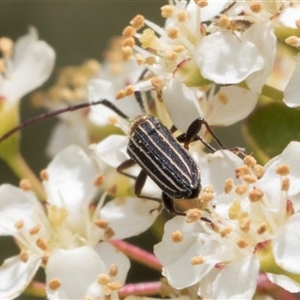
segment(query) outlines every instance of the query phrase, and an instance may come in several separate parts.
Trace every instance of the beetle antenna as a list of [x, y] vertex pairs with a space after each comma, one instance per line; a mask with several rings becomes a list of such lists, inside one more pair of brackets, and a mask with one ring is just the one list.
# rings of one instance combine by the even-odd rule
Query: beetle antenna
[[134, 90], [134, 94], [137, 101], [143, 113], [146, 114], [146, 112], [144, 104], [142, 97], [142, 95], [140, 91], [136, 90], [135, 92]]
[[21, 130], [22, 129], [30, 126], [41, 121], [48, 119], [66, 112], [78, 110], [83, 108], [97, 105], [101, 104], [109, 108], [121, 117], [125, 119], [129, 120], [129, 117], [126, 115], [113, 104], [109, 101], [105, 99], [102, 100], [89, 102], [88, 102], [75, 105], [71, 106], [58, 110], [45, 113], [32, 118], [25, 121], [20, 124], [4, 134], [0, 139], [0, 143], [7, 139], [8, 138], [15, 133]]

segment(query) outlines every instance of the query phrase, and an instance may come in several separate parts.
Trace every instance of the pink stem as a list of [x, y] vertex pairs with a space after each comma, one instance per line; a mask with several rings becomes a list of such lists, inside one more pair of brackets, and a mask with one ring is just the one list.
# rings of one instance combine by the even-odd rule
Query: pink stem
[[268, 278], [265, 273], [260, 273], [258, 278], [257, 287], [257, 292], [269, 295], [274, 299], [277, 300], [285, 299], [283, 300], [297, 300], [298, 298], [288, 291], [287, 291], [281, 287], [271, 282]]
[[144, 283], [128, 284], [123, 286], [119, 292], [119, 295], [121, 298], [124, 297], [131, 295], [152, 295], [159, 294], [159, 291], [161, 284], [160, 282], [146, 282]]
[[152, 254], [128, 243], [120, 240], [111, 240], [110, 243], [121, 251], [125, 254], [130, 258], [157, 271], [161, 271], [162, 266], [161, 265], [157, 258]]

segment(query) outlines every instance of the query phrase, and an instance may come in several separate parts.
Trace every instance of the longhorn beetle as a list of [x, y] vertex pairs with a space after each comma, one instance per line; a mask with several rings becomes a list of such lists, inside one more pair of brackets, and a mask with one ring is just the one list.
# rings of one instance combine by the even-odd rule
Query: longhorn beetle
[[[124, 175], [136, 180], [134, 190], [137, 197], [158, 201], [162, 201], [164, 206], [168, 212], [177, 215], [185, 215], [185, 213], [175, 209], [173, 200], [190, 199], [196, 198], [199, 194], [201, 190], [201, 182], [200, 171], [196, 163], [188, 151], [189, 144], [195, 140], [199, 140], [214, 153], [215, 149], [202, 138], [198, 134], [203, 124], [213, 137], [221, 149], [227, 149], [218, 138], [204, 119], [200, 117], [192, 122], [185, 133], [176, 138], [171, 134], [177, 129], [173, 126], [169, 131], [155, 116], [146, 115], [142, 100], [141, 93], [136, 91], [135, 96], [144, 114], [139, 116], [134, 119], [130, 129], [127, 152], [130, 158], [117, 167], [117, 171]], [[110, 102], [105, 99], [99, 101], [84, 103], [78, 105], [70, 106], [64, 109], [46, 113], [37, 117], [28, 120], [8, 132], [0, 138], [1, 142], [20, 129], [31, 125], [37, 122], [65, 112], [80, 109], [84, 107], [101, 104], [111, 109], [121, 117], [129, 121], [131, 119]], [[162, 199], [142, 195], [142, 190], [146, 181], [148, 175], [158, 186], [162, 191]], [[136, 164], [142, 168], [137, 177], [127, 173], [125, 170]]]

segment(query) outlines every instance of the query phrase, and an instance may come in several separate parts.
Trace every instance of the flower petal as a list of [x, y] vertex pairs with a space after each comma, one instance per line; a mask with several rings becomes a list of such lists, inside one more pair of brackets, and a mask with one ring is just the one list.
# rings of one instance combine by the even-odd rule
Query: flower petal
[[300, 163], [299, 159], [300, 151], [300, 143], [295, 141], [288, 143], [288, 145], [281, 154], [275, 157], [268, 162], [265, 166], [265, 173], [260, 182], [268, 193], [270, 199], [273, 199], [274, 203], [279, 196], [278, 192], [278, 188], [281, 187], [281, 176], [273, 176], [276, 174], [276, 170], [279, 165], [286, 164], [289, 166], [290, 170], [289, 178], [290, 180], [290, 186], [288, 191], [288, 195], [292, 196], [298, 194], [300, 191]]
[[116, 248], [110, 244], [106, 242], [102, 242], [100, 243], [99, 243], [95, 246], [95, 250], [101, 258], [103, 261], [105, 265], [105, 272], [107, 275], [112, 264], [116, 264], [118, 271], [117, 275], [113, 278], [114, 281], [118, 281], [122, 284], [124, 284], [126, 280], [127, 274], [129, 270], [130, 266], [130, 261], [127, 257], [126, 255], [121, 252]]
[[300, 290], [300, 284], [296, 282], [284, 275], [278, 274], [266, 273], [266, 274], [270, 281], [271, 281], [275, 284], [278, 285], [288, 291], [292, 293], [298, 293]]
[[55, 156], [51, 163], [48, 165], [47, 170], [50, 180], [44, 181], [45, 188], [48, 196], [47, 200], [49, 204], [59, 207], [64, 207], [68, 211], [68, 215], [67, 219], [70, 225], [80, 227], [85, 225], [80, 222], [84, 222], [84, 218], [82, 215], [82, 211], [87, 208], [89, 203], [97, 190], [93, 183], [93, 181], [98, 173], [97, 169], [92, 159], [78, 146], [72, 145], [65, 149]]
[[241, 36], [242, 42], [230, 31], [219, 32], [214, 33], [203, 38], [203, 39], [196, 50], [195, 57], [198, 66], [204, 78], [211, 80], [219, 84], [232, 84], [241, 82], [254, 72], [262, 69], [264, 65], [264, 58], [254, 43], [246, 38], [247, 32]]
[[[24, 224], [24, 228], [29, 229], [35, 226], [43, 220], [44, 213], [42, 207], [38, 201], [35, 197], [31, 192], [25, 192], [19, 188], [13, 186], [8, 184], [4, 184], [0, 186], [0, 235], [12, 235], [17, 237], [18, 233], [18, 230], [15, 226], [16, 222], [22, 221]], [[38, 215], [41, 218], [37, 219]]]
[[41, 258], [35, 255], [29, 255], [27, 262], [21, 261], [20, 256], [15, 256], [5, 260], [0, 269], [0, 299], [14, 299], [20, 295], [31, 281], [36, 272], [39, 267], [41, 262]]
[[[184, 217], [175, 217], [166, 223], [165, 227], [165, 231], [162, 242], [154, 246], [154, 253], [163, 265], [163, 275], [167, 277], [169, 283], [176, 289], [182, 289], [197, 283], [205, 276], [206, 276], [219, 260], [218, 255], [215, 255], [214, 251], [222, 251], [219, 243], [210, 238], [210, 236], [202, 233], [203, 231], [198, 222], [186, 223]], [[171, 237], [172, 233], [180, 231], [182, 234], [184, 239], [179, 242], [172, 241]], [[191, 262], [191, 258], [201, 255], [204, 259], [204, 263], [193, 265]]]
[[273, 253], [276, 263], [283, 269], [292, 273], [298, 274], [300, 273], [299, 269], [300, 259], [299, 252], [300, 254], [300, 246], [299, 242], [300, 236], [300, 232], [298, 229], [300, 225], [300, 214], [295, 214], [290, 217], [287, 222], [277, 229], [277, 232], [273, 240]]
[[182, 132], [186, 132], [188, 128], [192, 121], [203, 115], [203, 113], [197, 101], [196, 95], [187, 86], [182, 83], [177, 79], [173, 79], [168, 82], [166, 86], [163, 90], [163, 98], [168, 112], [174, 125]]
[[208, 276], [200, 283], [199, 293], [203, 298], [220, 300], [227, 299], [237, 299], [235, 300], [244, 299], [242, 300], [252, 299], [256, 289], [256, 286], [259, 269], [259, 262], [257, 258], [253, 255], [244, 258], [240, 260], [237, 260], [227, 265], [217, 273], [216, 272], [214, 280]]
[[113, 200], [108, 202], [100, 211], [100, 218], [108, 221], [109, 225], [113, 230], [115, 234], [112, 239], [122, 239], [137, 235], [145, 231], [152, 225], [160, 211], [160, 204], [156, 201], [140, 199], [141, 198], [131, 198], [127, 197]]
[[82, 126], [81, 122], [75, 122], [71, 124], [67, 122], [62, 121], [57, 124], [52, 131], [50, 139], [47, 146], [46, 152], [49, 157], [53, 157], [61, 151], [68, 146], [75, 144], [81, 146], [84, 150], [88, 150], [89, 140], [88, 134], [86, 126]]
[[[209, 99], [208, 104], [207, 113], [205, 113], [205, 118], [207, 122], [211, 125], [224, 126], [228, 126], [233, 124], [247, 117], [252, 111], [255, 107], [258, 99], [258, 95], [257, 94], [246, 89], [235, 86], [229, 86], [227, 87], [221, 87], [219, 93]], [[226, 101], [222, 101], [223, 98]]]
[[128, 143], [128, 139], [126, 136], [116, 135], [111, 135], [106, 138], [96, 145], [92, 145], [91, 147], [95, 152], [96, 155], [103, 163], [108, 165], [114, 168], [116, 168], [123, 162], [127, 159], [128, 159], [128, 155], [126, 154], [126, 150]]
[[243, 165], [243, 161], [237, 155], [232, 152], [228, 150], [219, 150], [212, 154], [208, 154], [203, 157], [199, 160], [199, 167], [201, 171], [201, 183], [203, 188], [209, 185], [213, 186], [215, 194], [218, 195], [222, 194], [224, 190], [224, 184], [226, 179], [232, 178], [236, 184], [240, 181], [234, 178], [236, 177], [234, 170], [242, 165]]
[[[137, 101], [134, 96], [125, 97], [119, 100], [116, 100], [116, 95], [119, 90], [124, 87], [109, 81], [101, 79], [94, 79], [89, 82], [88, 88], [89, 98], [90, 101], [98, 101], [102, 99], [105, 99], [109, 101], [113, 104], [125, 114], [129, 117], [135, 117], [140, 114], [141, 114], [141, 110]], [[119, 119], [122, 119], [117, 113], [110, 109], [102, 105], [98, 105], [91, 108], [94, 113], [91, 116], [93, 122], [98, 125], [102, 126], [108, 123], [108, 117], [113, 116]]]
[[16, 101], [26, 94], [38, 87], [46, 81], [50, 75], [53, 69], [55, 60], [55, 53], [52, 47], [49, 46], [46, 42], [38, 40], [37, 30], [31, 26], [29, 29], [29, 33], [17, 40], [15, 48], [15, 54], [12, 62], [13, 68], [9, 75], [10, 79], [5, 80], [1, 94], [12, 101]]
[[292, 107], [296, 107], [300, 106], [300, 101], [299, 97], [300, 89], [299, 83], [300, 73], [300, 58], [298, 57], [297, 63], [294, 71], [284, 91], [284, 97], [283, 101], [287, 106]]
[[95, 250], [87, 246], [82, 247], [69, 250], [59, 249], [57, 250], [49, 257], [46, 268], [46, 280], [47, 286], [46, 288], [49, 299], [56, 299], [51, 297], [55, 296], [49, 286], [49, 282], [54, 279], [58, 279], [61, 284], [57, 292], [60, 291], [64, 293], [68, 299], [85, 299], [86, 294], [90, 285], [94, 283], [98, 275], [105, 272], [105, 267], [104, 263]]

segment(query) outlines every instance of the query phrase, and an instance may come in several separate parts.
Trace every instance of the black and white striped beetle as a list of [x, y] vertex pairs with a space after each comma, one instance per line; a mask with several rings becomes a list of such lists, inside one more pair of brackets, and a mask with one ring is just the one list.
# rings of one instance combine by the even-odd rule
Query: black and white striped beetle
[[[127, 148], [127, 152], [130, 158], [117, 167], [117, 171], [124, 175], [132, 178], [136, 180], [134, 190], [137, 197], [158, 201], [162, 200], [165, 208], [171, 213], [177, 215], [185, 215], [185, 213], [176, 210], [173, 199], [177, 200], [186, 199], [192, 199], [197, 198], [201, 190], [201, 184], [200, 171], [196, 163], [191, 155], [187, 150], [189, 145], [192, 141], [199, 140], [212, 151], [216, 150], [198, 135], [202, 125], [204, 125], [222, 149], [226, 149], [214, 133], [206, 121], [200, 117], [191, 123], [186, 133], [176, 138], [172, 135], [172, 131], [176, 130], [175, 126], [171, 131], [167, 128], [154, 116], [144, 114], [135, 118], [132, 124], [129, 135], [129, 142]], [[130, 118], [122, 112], [110, 102], [104, 99], [103, 100], [71, 106], [64, 109], [46, 113], [26, 121], [5, 134], [0, 140], [1, 142], [20, 129], [28, 126], [40, 121], [65, 112], [80, 109], [84, 107], [101, 104], [111, 109], [121, 117], [130, 121]], [[142, 195], [142, 190], [146, 181], [148, 175], [158, 186], [162, 191], [162, 199], [154, 197]], [[140, 166], [141, 170], [138, 176], [134, 176], [124, 171], [136, 164]], [[143, 106], [140, 92], [135, 92], [135, 96], [143, 111], [145, 111]], [[183, 147], [180, 143], [184, 143]]]

